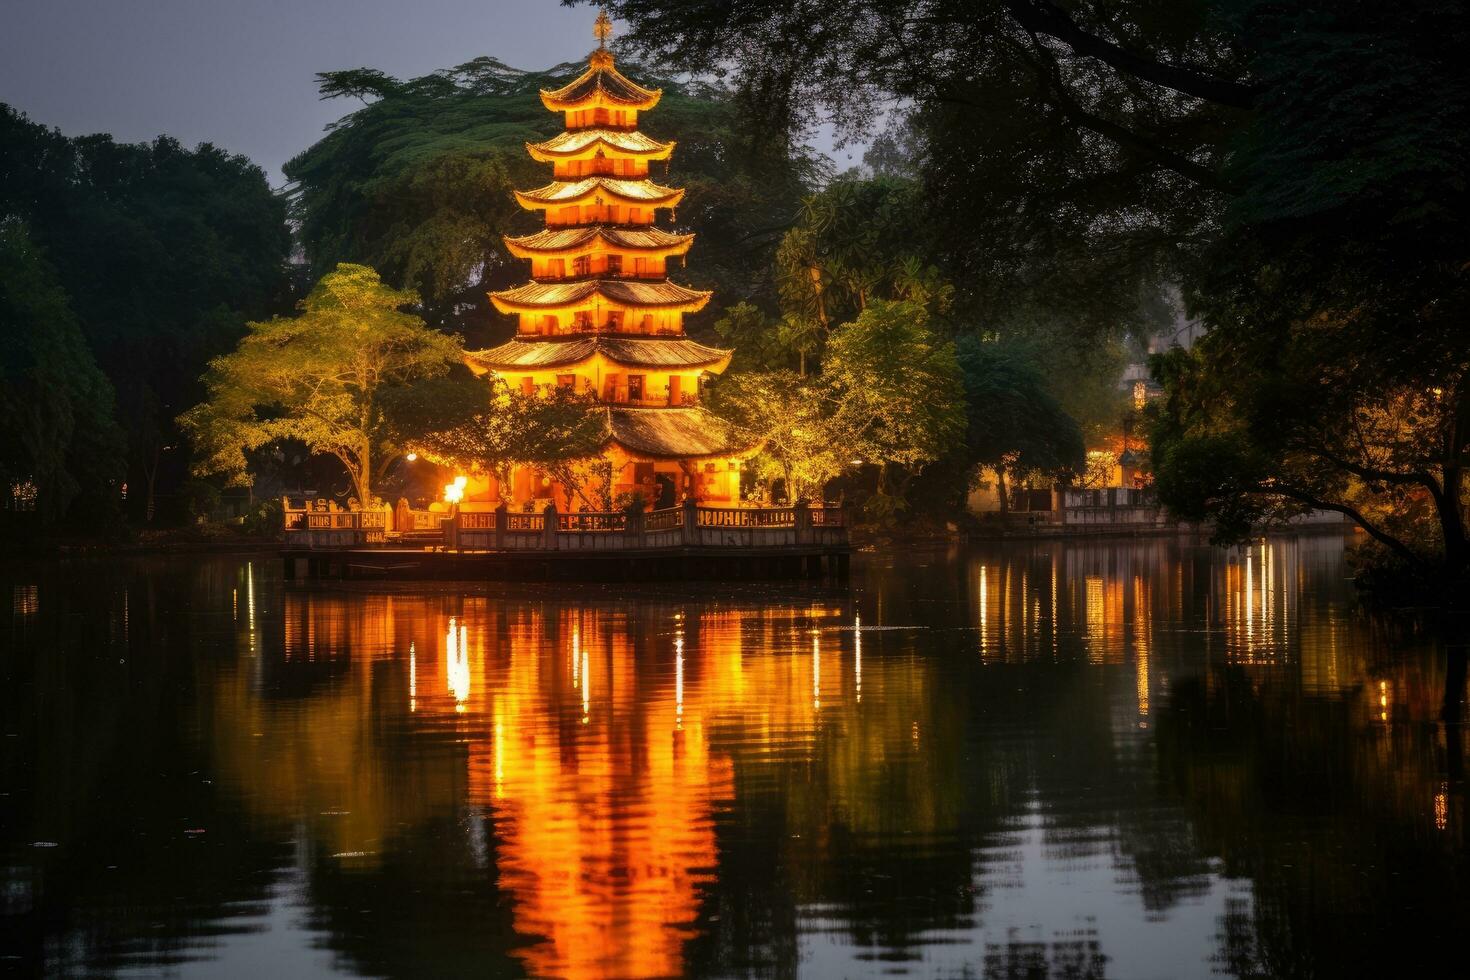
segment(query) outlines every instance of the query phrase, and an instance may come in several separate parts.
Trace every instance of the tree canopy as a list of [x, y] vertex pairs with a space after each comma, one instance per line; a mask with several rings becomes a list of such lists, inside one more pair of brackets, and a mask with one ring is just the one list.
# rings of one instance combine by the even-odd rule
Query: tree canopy
[[127, 436], [129, 501], [137, 503], [140, 516], [151, 517], [153, 490], [160, 478], [172, 488], [186, 476], [187, 460], [177, 451], [173, 416], [198, 400], [200, 366], [238, 340], [245, 320], [285, 308], [289, 301], [286, 261], [290, 245], [283, 202], [270, 190], [262, 170], [246, 159], [205, 144], [191, 151], [166, 137], [142, 144], [120, 144], [103, 135], [72, 138], [32, 122], [7, 106], [0, 106], [0, 215], [23, 219], [35, 244], [43, 250], [92, 353], [114, 387]]
[[34, 507], [43, 525], [55, 524], [76, 510], [83, 523], [94, 523], [114, 513], [124, 475], [124, 436], [115, 419], [113, 389], [96, 364], [57, 278], [18, 220], [0, 221], [0, 420], [0, 491], [9, 501], [17, 488], [34, 488]]
[[1470, 200], [1460, 163], [1470, 149], [1470, 74], [1462, 57], [1470, 16], [1461, 5], [1419, 0], [1390, 9], [1368, 3], [1330, 4], [1303, 2], [1287, 5], [1247, 4], [1242, 23], [1262, 90], [1255, 114], [1227, 171], [1236, 190], [1200, 275], [1191, 280], [1191, 299], [1213, 329], [1192, 356], [1172, 355], [1158, 364], [1170, 395], [1155, 430], [1162, 491], [1175, 508], [1217, 518], [1226, 533], [1311, 507], [1348, 514], [1404, 562], [1463, 572], [1470, 564], [1463, 512], [1470, 451], [1470, 335], [1464, 319], [1470, 246], [1464, 231]]
[[[422, 431], [446, 397], [441, 383], [460, 362], [459, 339], [428, 328], [417, 316], [402, 310], [418, 303], [417, 295], [385, 286], [371, 268], [343, 263], [322, 278], [300, 305], [301, 315], [254, 322], [234, 352], [212, 360], [205, 378], [210, 398], [179, 418], [200, 452], [195, 467], [200, 474], [225, 473], [237, 481], [249, 482], [247, 452], [277, 440], [299, 440], [315, 453], [329, 454], [340, 461], [364, 507], [374, 501], [376, 483], [405, 449], [406, 434]], [[473, 395], [448, 400], [473, 410]], [[467, 391], [485, 390], [482, 384], [465, 376]]]

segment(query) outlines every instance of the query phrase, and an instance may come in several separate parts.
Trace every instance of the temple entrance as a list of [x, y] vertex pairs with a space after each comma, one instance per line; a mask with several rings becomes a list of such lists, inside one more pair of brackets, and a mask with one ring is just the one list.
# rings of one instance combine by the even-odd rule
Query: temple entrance
[[674, 475], [666, 473], [655, 473], [655, 479], [656, 499], [654, 505], [657, 509], [669, 508], [676, 505], [676, 487]]

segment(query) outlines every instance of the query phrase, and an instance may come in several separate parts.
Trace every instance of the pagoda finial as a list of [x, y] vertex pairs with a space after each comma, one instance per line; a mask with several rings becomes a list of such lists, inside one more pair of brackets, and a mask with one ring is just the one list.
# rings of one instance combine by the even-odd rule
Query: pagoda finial
[[594, 25], [594, 34], [599, 42], [599, 50], [605, 50], [607, 40], [611, 35], [613, 30], [611, 21], [604, 7], [600, 10]]

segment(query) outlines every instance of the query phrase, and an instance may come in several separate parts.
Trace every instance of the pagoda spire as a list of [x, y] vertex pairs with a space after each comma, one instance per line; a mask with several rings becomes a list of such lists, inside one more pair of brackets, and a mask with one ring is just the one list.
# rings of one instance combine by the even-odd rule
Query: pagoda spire
[[613, 32], [612, 22], [607, 13], [605, 8], [601, 8], [594, 24], [594, 34], [599, 43], [599, 50], [605, 50], [607, 40]]

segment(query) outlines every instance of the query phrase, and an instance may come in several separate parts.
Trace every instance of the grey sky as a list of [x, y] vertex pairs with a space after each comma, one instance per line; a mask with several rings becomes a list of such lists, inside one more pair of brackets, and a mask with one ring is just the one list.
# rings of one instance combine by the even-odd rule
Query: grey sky
[[370, 65], [402, 78], [490, 54], [515, 67], [540, 68], [582, 57], [594, 46], [592, 7], [564, 8], [555, 0], [0, 0], [0, 100], [70, 135], [105, 131], [126, 142], [167, 134], [190, 146], [206, 141], [253, 158], [279, 185], [282, 163], [317, 139], [325, 125], [354, 108], [352, 101], [319, 102], [313, 79], [318, 72]]

